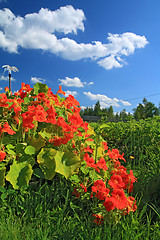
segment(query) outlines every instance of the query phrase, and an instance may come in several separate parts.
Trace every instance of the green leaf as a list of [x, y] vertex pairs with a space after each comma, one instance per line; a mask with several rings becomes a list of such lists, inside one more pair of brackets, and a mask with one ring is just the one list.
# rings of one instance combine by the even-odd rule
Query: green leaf
[[16, 162], [18, 161], [14, 161], [12, 165], [11, 164], [10, 169], [6, 177], [6, 180], [10, 182], [12, 185], [14, 189], [20, 189], [24, 190], [28, 185], [32, 175], [33, 170], [32, 169], [31, 165], [26, 162], [18, 163]]
[[38, 134], [38, 138], [35, 138], [29, 139], [29, 144], [34, 147], [37, 152], [40, 148], [44, 147], [46, 142], [40, 134]]
[[16, 147], [11, 144], [9, 144], [5, 147], [9, 150], [10, 149], [14, 149]]
[[64, 155], [64, 152], [58, 151], [57, 152], [55, 156], [56, 166], [56, 167], [55, 171], [63, 175], [67, 179], [77, 170], [80, 165], [80, 162], [79, 161], [69, 166], [66, 165], [66, 161], [62, 160]]
[[71, 182], [78, 183], [80, 182], [78, 175], [75, 174], [70, 177]]
[[5, 177], [6, 167], [4, 166], [2, 167], [0, 167], [0, 186], [4, 186], [5, 184]]
[[46, 139], [50, 139], [52, 137], [52, 133], [46, 132], [45, 128], [44, 130], [39, 132], [40, 136], [45, 139], [48, 138]]
[[27, 146], [25, 149], [25, 153], [29, 155], [32, 155], [36, 153], [36, 151], [34, 147], [32, 146]]
[[71, 152], [67, 151], [69, 152], [64, 152], [64, 154], [62, 158], [62, 164], [64, 161], [66, 166], [70, 166], [80, 161], [80, 158]]
[[37, 82], [34, 86], [34, 94], [39, 95], [37, 94], [42, 92], [44, 93], [47, 93], [48, 89], [47, 85], [45, 84], [44, 84]]
[[16, 152], [17, 154], [22, 153], [24, 153], [24, 149], [27, 144], [28, 143], [18, 143], [16, 146]]
[[34, 100], [34, 98], [29, 97], [25, 97], [24, 99], [24, 103], [27, 104]]
[[105, 124], [100, 125], [99, 128], [102, 129], [108, 127], [108, 125], [104, 123]]
[[27, 188], [29, 184], [29, 182], [31, 179], [33, 171], [31, 165], [29, 164], [23, 168], [20, 173], [17, 179], [17, 183], [21, 190], [23, 190]]
[[56, 165], [54, 157], [55, 156], [57, 151], [53, 149], [49, 148], [42, 148], [40, 152], [37, 156], [37, 162], [38, 162], [41, 169], [44, 174], [45, 178], [48, 180], [52, 180], [55, 175], [55, 171]]
[[85, 130], [81, 127], [77, 129], [81, 132], [85, 132]]

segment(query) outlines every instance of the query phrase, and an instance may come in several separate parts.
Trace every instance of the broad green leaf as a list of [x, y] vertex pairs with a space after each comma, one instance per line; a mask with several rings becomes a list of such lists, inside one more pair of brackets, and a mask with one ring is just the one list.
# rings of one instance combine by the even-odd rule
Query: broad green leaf
[[37, 151], [43, 147], [44, 147], [46, 142], [41, 135], [38, 135], [38, 138], [35, 138], [29, 139], [29, 144], [34, 147], [36, 151]]
[[44, 174], [45, 178], [48, 180], [52, 180], [55, 175], [55, 171], [56, 165], [54, 157], [55, 156], [57, 151], [53, 149], [49, 148], [42, 148], [40, 152], [37, 156], [37, 162], [38, 162], [41, 169]]
[[62, 163], [65, 163], [66, 166], [70, 166], [80, 161], [80, 158], [71, 152], [67, 151], [69, 152], [64, 152], [64, 154], [62, 158]]
[[34, 147], [32, 146], [27, 146], [25, 149], [25, 153], [29, 155], [31, 155], [35, 154], [36, 151]]
[[48, 132], [44, 129], [44, 130], [39, 132], [40, 136], [45, 139], [45, 138], [50, 139], [52, 135], [52, 134]]
[[25, 97], [24, 99], [24, 103], [28, 104], [29, 103], [35, 99], [31, 97]]
[[4, 186], [5, 184], [5, 177], [6, 167], [4, 166], [2, 167], [0, 167], [0, 186]]
[[29, 182], [31, 179], [33, 171], [31, 165], [29, 164], [26, 166], [21, 170], [17, 179], [17, 184], [21, 190], [23, 190], [27, 188], [29, 184]]
[[11, 164], [10, 169], [6, 177], [6, 180], [9, 181], [12, 185], [14, 189], [22, 189], [22, 190], [26, 188], [27, 187], [32, 175], [33, 170], [32, 169], [31, 165], [26, 162], [17, 163], [17, 161], [14, 161], [12, 165]]
[[56, 167], [55, 171], [63, 175], [67, 179], [77, 170], [80, 165], [80, 162], [76, 162], [75, 164], [68, 166], [67, 166], [65, 161], [62, 161], [64, 153], [65, 152], [57, 151], [56, 156], [55, 154]]
[[39, 95], [37, 94], [42, 92], [44, 93], [47, 93], [48, 89], [47, 85], [45, 84], [44, 84], [37, 82], [34, 86], [34, 94]]

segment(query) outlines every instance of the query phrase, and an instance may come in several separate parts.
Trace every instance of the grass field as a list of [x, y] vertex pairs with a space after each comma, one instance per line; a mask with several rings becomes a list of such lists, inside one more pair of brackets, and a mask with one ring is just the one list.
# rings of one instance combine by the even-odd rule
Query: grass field
[[[32, 239], [60, 239], [84, 239], [88, 240], [97, 239], [129, 240], [144, 239], [160, 239], [160, 154], [159, 150], [160, 128], [160, 118], [145, 121], [125, 123], [109, 123], [102, 133], [110, 148], [116, 147], [122, 151], [126, 157], [126, 167], [131, 168], [138, 180], [134, 187], [133, 195], [137, 201], [137, 211], [121, 218], [119, 222], [112, 224], [105, 224], [98, 226], [93, 222], [93, 218], [89, 206], [73, 196], [71, 189], [71, 183], [67, 181], [60, 175], [56, 175], [53, 182], [35, 179], [31, 182], [28, 190], [21, 192], [12, 189], [10, 185], [0, 188], [1, 195], [0, 204], [0, 239]], [[134, 159], [130, 159], [132, 155]]]

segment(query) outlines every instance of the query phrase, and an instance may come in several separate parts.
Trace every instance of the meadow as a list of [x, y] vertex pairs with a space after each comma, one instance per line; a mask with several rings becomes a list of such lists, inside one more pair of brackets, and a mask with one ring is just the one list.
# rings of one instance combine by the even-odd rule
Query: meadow
[[[115, 240], [124, 239], [160, 239], [160, 121], [160, 117], [156, 117], [145, 120], [136, 121], [132, 119], [127, 122], [110, 123], [106, 122], [91, 123], [88, 128], [79, 117], [75, 98], [65, 99], [52, 94], [46, 86], [38, 85], [33, 90], [28, 86], [23, 84], [21, 89], [16, 97], [21, 99], [16, 102], [14, 97], [6, 95], [8, 97], [1, 96], [3, 107], [1, 114], [2, 118], [0, 132], [1, 136], [0, 195], [0, 239], [7, 239], [98, 239], [111, 239]], [[108, 198], [108, 193], [104, 192], [100, 195], [94, 190], [97, 179], [106, 179], [108, 188], [112, 185], [108, 180], [119, 165], [118, 157], [123, 163], [121, 167], [128, 170], [133, 169], [133, 174], [126, 171], [125, 176], [132, 176], [134, 187], [128, 182], [126, 186], [120, 182], [122, 188], [136, 200], [137, 209], [125, 202], [121, 201], [124, 206], [116, 205], [107, 205], [108, 213], [100, 200], [109, 199], [116, 199], [112, 196]], [[105, 217], [104, 221], [98, 218], [94, 219], [92, 214], [100, 211]], [[54, 108], [49, 106], [46, 98], [54, 100]], [[74, 136], [70, 134], [66, 135], [65, 131], [69, 126]], [[73, 191], [75, 184], [80, 184], [79, 191]], [[78, 165], [80, 165], [78, 174], [73, 174]], [[15, 123], [16, 117], [15, 112], [21, 121]], [[119, 149], [118, 156], [116, 161], [117, 152], [113, 149]], [[95, 192], [98, 196], [90, 197]], [[108, 146], [111, 151], [108, 157]], [[95, 157], [94, 165], [91, 156]], [[108, 143], [102, 145], [102, 140]], [[58, 92], [63, 94], [62, 88]], [[6, 114], [10, 116], [9, 121]], [[46, 95], [41, 93], [45, 91]], [[8, 121], [9, 125], [4, 121]]]

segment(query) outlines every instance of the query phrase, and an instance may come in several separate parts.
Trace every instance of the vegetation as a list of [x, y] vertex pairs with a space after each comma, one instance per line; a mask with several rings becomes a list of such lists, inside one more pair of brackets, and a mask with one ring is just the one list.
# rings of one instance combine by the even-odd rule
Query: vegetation
[[148, 99], [144, 98], [142, 103], [143, 104], [139, 103], [138, 107], [133, 109], [133, 115], [129, 113], [128, 114], [124, 108], [120, 113], [116, 113], [116, 115], [114, 115], [113, 108], [111, 105], [109, 108], [101, 108], [100, 103], [98, 100], [94, 108], [92, 108], [88, 107], [81, 111], [80, 113], [82, 117], [87, 115], [90, 116], [100, 116], [107, 121], [117, 121], [115, 122], [122, 121], [127, 121], [133, 118], [137, 120], [143, 119], [147, 119], [146, 118], [160, 115], [160, 109], [155, 106], [156, 105], [151, 102], [147, 101], [147, 100]]
[[[78, 102], [73, 98], [62, 98], [52, 93], [45, 85], [37, 84], [32, 90], [29, 85], [22, 84], [21, 90], [13, 96], [7, 88], [5, 94], [1, 94], [0, 99], [1, 120], [0, 125], [0, 228], [0, 239], [118, 239], [160, 239], [160, 211], [159, 207], [160, 165], [159, 147], [160, 125], [158, 116], [151, 119], [136, 121], [132, 119], [128, 122], [88, 124], [83, 122], [79, 115]], [[100, 105], [96, 104], [95, 109], [96, 114], [100, 114]], [[64, 94], [61, 87], [57, 93]], [[8, 141], [10, 135], [10, 144]]]

